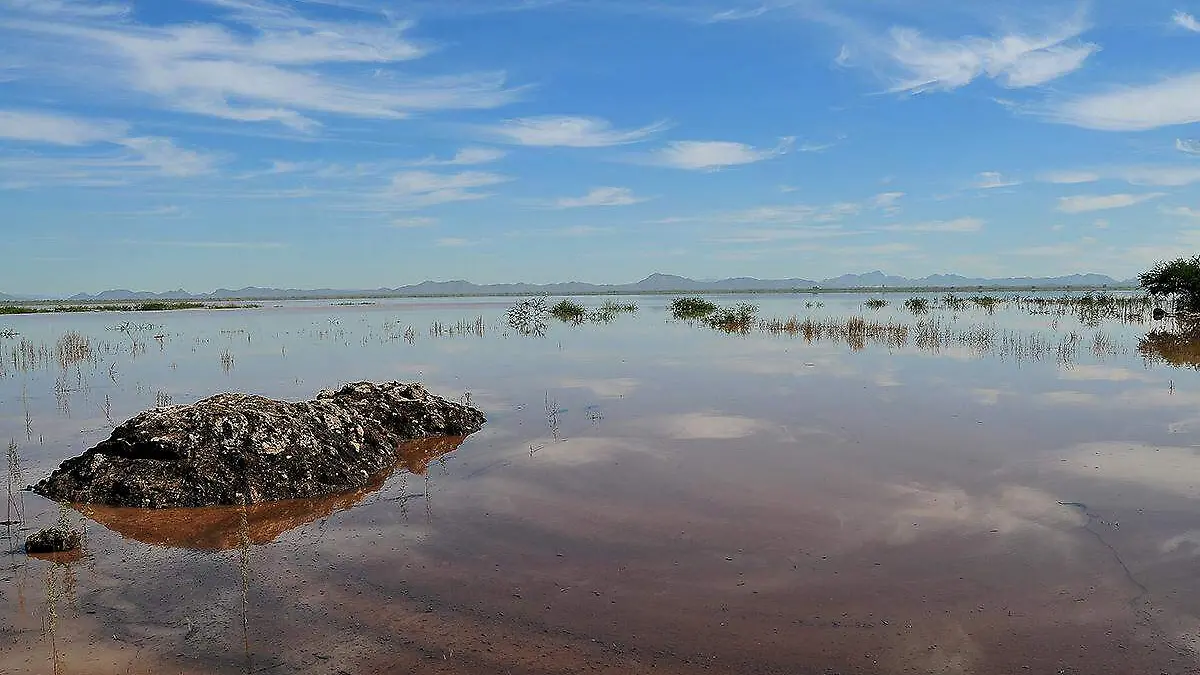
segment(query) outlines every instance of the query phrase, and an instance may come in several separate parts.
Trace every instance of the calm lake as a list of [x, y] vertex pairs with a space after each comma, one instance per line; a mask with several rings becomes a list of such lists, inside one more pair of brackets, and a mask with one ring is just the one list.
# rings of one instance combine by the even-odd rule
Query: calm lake
[[[1200, 376], [1137, 348], [1160, 322], [1089, 317], [1027, 303], [949, 306], [934, 295], [927, 313], [914, 315], [896, 295], [881, 309], [864, 308], [865, 294], [713, 297], [718, 303], [754, 302], [760, 319], [813, 318], [809, 324], [731, 334], [670, 317], [668, 296], [622, 297], [640, 308], [606, 323], [568, 325], [551, 319], [544, 336], [520, 335], [505, 323], [512, 298], [267, 303], [259, 308], [128, 314], [55, 314], [0, 317], [0, 430], [9, 488], [23, 488], [108, 436], [114, 426], [143, 410], [235, 390], [298, 401], [355, 380], [422, 381], [432, 393], [473, 403], [489, 416], [485, 430], [469, 437], [413, 444], [395, 471], [352, 495], [229, 509], [146, 511], [63, 507], [28, 492], [8, 492], [0, 589], [0, 673], [782, 673], [1196, 673], [1200, 664]], [[82, 554], [56, 560], [20, 554], [23, 537], [62, 518], [86, 532]], [[866, 328], [844, 330], [850, 317], [866, 318]]]

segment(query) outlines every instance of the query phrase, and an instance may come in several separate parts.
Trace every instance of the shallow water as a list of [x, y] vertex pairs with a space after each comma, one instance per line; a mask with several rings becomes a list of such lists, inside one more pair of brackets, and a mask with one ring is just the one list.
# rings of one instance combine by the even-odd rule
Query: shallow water
[[[394, 472], [355, 494], [256, 507], [146, 513], [111, 509], [67, 510], [27, 492], [13, 497], [25, 521], [6, 534], [5, 548], [17, 548], [23, 534], [64, 517], [87, 531], [83, 556], [55, 561], [10, 554], [0, 570], [0, 673], [728, 672], [733, 673], [1191, 673], [1200, 668], [1200, 531], [1196, 507], [1200, 492], [1200, 383], [1194, 370], [1143, 358], [1136, 346], [1152, 323], [1086, 325], [1069, 316], [1031, 315], [1025, 308], [934, 310], [916, 318], [896, 300], [878, 312], [862, 308], [862, 295], [754, 296], [762, 317], [858, 317], [913, 326], [905, 345], [763, 333], [730, 335], [668, 317], [665, 297], [631, 297], [641, 309], [607, 324], [572, 326], [552, 322], [545, 337], [518, 336], [503, 323], [511, 299], [383, 300], [364, 306], [299, 301], [255, 309], [134, 314], [14, 316], [0, 320], [16, 337], [0, 338], [0, 439], [16, 442], [24, 486], [106, 437], [113, 425], [155, 404], [187, 403], [223, 390], [300, 400], [348, 380], [422, 380], [435, 394], [472, 401], [489, 415], [486, 429], [462, 441], [414, 446]], [[56, 353], [55, 345], [71, 330], [87, 337], [88, 354]], [[933, 318], [950, 340], [920, 340], [915, 323]]]

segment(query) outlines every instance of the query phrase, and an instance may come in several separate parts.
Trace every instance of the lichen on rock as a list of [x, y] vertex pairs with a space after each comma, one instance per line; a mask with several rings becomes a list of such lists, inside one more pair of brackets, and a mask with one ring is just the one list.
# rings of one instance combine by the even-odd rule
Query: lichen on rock
[[190, 404], [146, 410], [115, 429], [109, 438], [77, 458], [69, 459], [33, 490], [56, 501], [150, 508], [232, 505], [335, 494], [364, 486], [375, 475], [395, 465], [397, 448], [403, 441], [438, 436], [463, 436], [479, 430], [486, 420], [480, 410], [429, 394], [420, 384], [358, 382], [318, 394], [314, 401], [285, 402], [247, 394], [221, 394]]

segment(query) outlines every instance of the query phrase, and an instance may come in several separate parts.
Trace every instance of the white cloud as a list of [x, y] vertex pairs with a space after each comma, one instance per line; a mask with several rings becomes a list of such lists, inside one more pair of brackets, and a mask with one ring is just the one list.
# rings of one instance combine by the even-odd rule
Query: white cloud
[[1150, 193], [1148, 194], [1124, 194], [1060, 197], [1057, 209], [1059, 211], [1072, 214], [1128, 207], [1163, 196], [1162, 193]]
[[438, 218], [429, 217], [413, 216], [415, 217], [397, 218], [391, 221], [391, 226], [397, 228], [416, 228], [433, 226], [438, 223]]
[[1098, 181], [1103, 179], [1120, 180], [1133, 185], [1176, 187], [1189, 185], [1200, 182], [1200, 165], [1144, 165], [1134, 166], [1112, 167], [1084, 170], [1049, 172], [1039, 175], [1039, 181], [1060, 184], [1078, 184]]
[[1100, 180], [1101, 176], [1097, 173], [1085, 171], [1056, 171], [1042, 174], [1038, 179], [1044, 182], [1058, 184], [1078, 184], [1094, 182]]
[[87, 120], [50, 113], [18, 110], [0, 110], [0, 139], [24, 142], [76, 146], [88, 145], [120, 138], [126, 131], [128, 125], [118, 122]]
[[122, 139], [116, 142], [141, 156], [138, 165], [156, 168], [162, 173], [169, 176], [186, 177], [211, 173], [215, 167], [215, 158], [209, 155], [177, 147], [170, 139], [154, 137], [134, 137]]
[[957, 40], [939, 40], [926, 38], [916, 30], [896, 27], [890, 33], [890, 44], [884, 47], [886, 54], [901, 71], [899, 81], [892, 87], [893, 91], [919, 92], [933, 90], [951, 90], [965, 86], [981, 76], [991, 78], [1008, 88], [1022, 88], [1040, 85], [1060, 78], [1082, 67], [1087, 58], [1100, 48], [1095, 44], [1078, 42], [1077, 38], [1086, 27], [1079, 22], [1072, 20], [1046, 36], [1031, 36], [1011, 34], [995, 38], [967, 37]]
[[1108, 131], [1140, 131], [1169, 126], [1189, 124], [1200, 121], [1200, 71], [1187, 74], [1169, 77], [1152, 84], [1117, 87], [1107, 92], [1087, 95], [1053, 104], [1044, 113], [1047, 118], [1057, 122], [1092, 129]]
[[552, 202], [551, 207], [564, 209], [571, 208], [608, 206], [622, 206], [635, 204], [647, 201], [648, 198], [636, 197], [631, 189], [622, 187], [599, 187], [591, 189], [585, 196], [573, 198], [561, 198]]
[[979, 232], [986, 222], [978, 218], [967, 217], [948, 221], [934, 221], [911, 224], [901, 224], [882, 227], [883, 230], [896, 232], [933, 233], [956, 233]]
[[1191, 155], [1200, 155], [1200, 140], [1180, 139], [1176, 139], [1175, 144], [1176, 150]]
[[1164, 207], [1159, 210], [1165, 215], [1182, 217], [1196, 219], [1200, 219], [1200, 209], [1183, 206], [1177, 207]]
[[[504, 73], [476, 73], [437, 77], [406, 77], [387, 66], [423, 56], [430, 49], [407, 38], [409, 23], [316, 21], [304, 18], [291, 6], [275, 4], [220, 3], [230, 24], [241, 24], [238, 30], [216, 22], [153, 26], [127, 21], [101, 23], [68, 17], [44, 18], [18, 10], [15, 17], [0, 25], [0, 40], [23, 39], [31, 56], [48, 63], [41, 76], [84, 81], [106, 92], [133, 92], [150, 98], [168, 109], [239, 121], [275, 121], [296, 129], [311, 130], [320, 123], [311, 114], [395, 120], [419, 110], [490, 108], [515, 100], [520, 92], [506, 88]], [[343, 64], [377, 64], [377, 69], [348, 71]]]
[[905, 196], [905, 192], [888, 192], [878, 194], [871, 198], [870, 202], [873, 207], [878, 208], [888, 209], [896, 207], [900, 199]]
[[666, 122], [655, 123], [640, 128], [623, 130], [614, 128], [610, 122], [599, 118], [562, 116], [542, 116], [508, 120], [498, 125], [487, 127], [485, 131], [505, 142], [520, 145], [546, 147], [605, 147], [639, 142], [666, 128]]
[[1175, 25], [1192, 32], [1200, 32], [1200, 22], [1192, 15], [1179, 9], [1173, 16], [1173, 22]]
[[742, 143], [719, 141], [673, 141], [666, 147], [652, 153], [651, 162], [658, 165], [689, 170], [717, 170], [724, 167], [748, 164], [763, 161], [786, 153], [795, 140], [791, 138], [784, 138], [776, 147], [769, 149], [758, 149]]
[[469, 147], [458, 150], [452, 158], [441, 161], [435, 157], [430, 157], [410, 163], [413, 166], [466, 166], [490, 163], [501, 160], [508, 154], [504, 151], [495, 148], [477, 147]]
[[435, 245], [439, 247], [462, 247], [471, 246], [480, 243], [476, 241], [458, 237], [449, 237], [445, 238], [440, 238], [435, 241]]
[[128, 5], [109, 2], [99, 2], [87, 0], [0, 0], [0, 7], [7, 6], [10, 10], [27, 12], [35, 14], [66, 16], [81, 18], [95, 18], [116, 17], [129, 13], [130, 9]]
[[732, 9], [716, 12], [707, 19], [706, 23], [716, 23], [743, 20], [757, 18], [769, 12], [773, 8], [763, 5], [755, 8], [739, 9]]
[[817, 240], [852, 236], [859, 233], [850, 232], [837, 225], [827, 226], [783, 227], [763, 227], [743, 229], [739, 229], [732, 233], [711, 239], [710, 243], [727, 244], [757, 244], [786, 241], [809, 240]]
[[492, 193], [475, 191], [479, 189], [507, 182], [512, 179], [503, 175], [485, 172], [470, 171], [454, 174], [442, 174], [425, 171], [409, 171], [395, 174], [388, 189], [381, 195], [385, 200], [403, 207], [415, 208], [453, 202], [477, 200], [492, 196]]
[[1119, 177], [1134, 185], [1166, 186], [1175, 187], [1189, 185], [1200, 181], [1200, 166], [1145, 166], [1141, 167], [1128, 167], [1117, 172]]
[[973, 187], [981, 190], [993, 189], [1016, 186], [1022, 182], [1004, 178], [999, 172], [983, 172], [978, 175], [976, 182]]

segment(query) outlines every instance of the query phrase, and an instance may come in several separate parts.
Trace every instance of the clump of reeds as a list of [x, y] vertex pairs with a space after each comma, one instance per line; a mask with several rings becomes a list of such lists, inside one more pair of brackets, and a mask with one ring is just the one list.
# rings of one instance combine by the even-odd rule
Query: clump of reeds
[[722, 307], [711, 313], [705, 318], [705, 322], [712, 328], [731, 333], [747, 333], [755, 323], [758, 307], [749, 303], [740, 303], [730, 307]]
[[965, 310], [967, 305], [967, 301], [951, 293], [947, 293], [942, 298], [942, 303], [945, 308], [953, 312], [960, 312]]
[[220, 356], [220, 360], [223, 372], [228, 375], [233, 368], [235, 363], [235, 359], [231, 352], [227, 349], [224, 349]]
[[913, 297], [905, 301], [904, 305], [906, 309], [915, 315], [920, 315], [928, 313], [929, 309], [929, 301], [927, 298], [919, 297]]
[[10, 439], [7, 450], [6, 483], [7, 487], [6, 520], [10, 542], [12, 535], [12, 529], [15, 525], [19, 533], [24, 518], [22, 486], [23, 479], [23, 471], [21, 465], [21, 459], [19, 455], [19, 447], [14, 439]]
[[888, 301], [880, 298], [872, 298], [867, 300], [863, 303], [866, 308], [874, 310], [880, 310], [888, 305]]
[[563, 299], [550, 308], [550, 315], [559, 320], [568, 323], [581, 324], [587, 317], [588, 313], [586, 308], [579, 303], [569, 299]]
[[452, 337], [468, 335], [474, 335], [482, 338], [486, 333], [486, 322], [481, 314], [473, 319], [460, 319], [453, 324], [436, 321], [431, 324], [429, 330], [430, 337]]
[[12, 339], [18, 336], [19, 334], [18, 332], [9, 328], [0, 331], [0, 338], [7, 339]]
[[76, 364], [90, 360], [92, 356], [92, 347], [89, 337], [74, 331], [68, 331], [56, 342], [55, 354], [61, 369], [65, 370]]
[[808, 343], [823, 341], [844, 341], [852, 350], [859, 351], [871, 343], [883, 344], [893, 348], [904, 347], [908, 341], [909, 326], [899, 323], [869, 321], [862, 317], [851, 317], [847, 319], [827, 319], [815, 320], [809, 316], [802, 321], [793, 316], [785, 320], [775, 319], [762, 321], [759, 325], [762, 331], [774, 334], [786, 334], [803, 338]]
[[669, 308], [674, 318], [680, 320], [693, 320], [704, 319], [718, 310], [718, 305], [703, 298], [692, 296], [674, 297], [670, 303]]
[[632, 314], [637, 312], [638, 306], [634, 303], [622, 303], [612, 300], [607, 300], [598, 309], [588, 312], [587, 321], [598, 323], [607, 323], [613, 321], [619, 314], [626, 313]]

